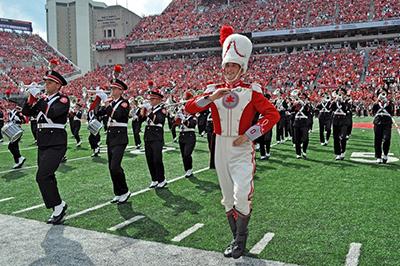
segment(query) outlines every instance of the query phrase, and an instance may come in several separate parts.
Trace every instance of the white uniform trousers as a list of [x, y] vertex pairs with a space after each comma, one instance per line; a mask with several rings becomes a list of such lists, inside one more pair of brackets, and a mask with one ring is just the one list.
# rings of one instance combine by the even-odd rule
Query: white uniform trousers
[[253, 143], [249, 141], [237, 147], [233, 146], [233, 141], [238, 137], [229, 137], [217, 135], [216, 137], [215, 158], [215, 165], [223, 197], [221, 203], [224, 205], [226, 212], [230, 211], [233, 207], [243, 215], [248, 215], [251, 210], [252, 198], [254, 190], [253, 179], [255, 168], [255, 152]]

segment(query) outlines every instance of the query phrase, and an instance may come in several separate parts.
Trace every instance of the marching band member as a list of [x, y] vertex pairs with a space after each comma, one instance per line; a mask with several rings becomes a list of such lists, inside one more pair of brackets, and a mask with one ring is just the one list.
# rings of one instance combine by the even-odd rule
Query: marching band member
[[[212, 117], [214, 124], [214, 131], [216, 135], [215, 165], [223, 197], [222, 203], [225, 207], [227, 217], [234, 239], [228, 246], [224, 252], [224, 256], [238, 258], [244, 254], [248, 233], [248, 225], [252, 211], [253, 177], [255, 166], [253, 141], [270, 130], [279, 120], [279, 114], [275, 107], [264, 97], [260, 85], [244, 83], [241, 79], [242, 75], [246, 73], [252, 49], [252, 42], [246, 37], [239, 34], [234, 34], [231, 27], [224, 26], [221, 30], [221, 36], [220, 41], [223, 46], [222, 57], [222, 66], [225, 83], [208, 85], [204, 94], [189, 100], [186, 106], [186, 111], [193, 114], [204, 111], [211, 108]], [[252, 121], [257, 111], [264, 116], [253, 126]]]
[[98, 115], [105, 115], [109, 118], [107, 126], [107, 136], [106, 140], [108, 160], [108, 165], [113, 185], [113, 190], [115, 197], [110, 201], [113, 203], [123, 204], [128, 200], [131, 194], [128, 188], [124, 171], [121, 165], [124, 153], [128, 143], [128, 134], [127, 132], [130, 108], [129, 107], [129, 102], [122, 96], [123, 92], [127, 90], [128, 86], [121, 80], [115, 77], [115, 72], [118, 73], [122, 70], [120, 68], [117, 64], [114, 69], [113, 79], [110, 81], [111, 93], [111, 97], [105, 101], [105, 108], [98, 111]]
[[138, 105], [138, 103], [135, 98], [135, 100], [132, 101], [131, 114], [132, 120], [131, 125], [132, 123], [132, 127], [134, 138], [134, 142], [137, 150], [141, 148], [141, 142], [140, 133], [142, 122], [139, 118], [140, 114], [140, 109]]
[[[14, 160], [15, 164], [12, 168], [12, 169], [16, 169], [21, 168], [26, 160], [26, 158], [22, 156], [21, 155], [19, 147], [19, 143], [21, 139], [22, 136], [16, 140], [8, 144], [8, 148], [12, 155]], [[14, 123], [18, 125], [20, 125], [24, 123], [25, 119], [21, 112], [21, 107], [17, 106], [14, 109], [9, 112], [9, 121]]]
[[[99, 113], [100, 106], [99, 105], [101, 99], [100, 97], [96, 95], [96, 97], [90, 105], [88, 112], [87, 118], [89, 123], [94, 120], [101, 121]], [[91, 156], [94, 157], [98, 157], [100, 153], [100, 149], [99, 144], [101, 139], [101, 135], [99, 131], [95, 136], [91, 131], [88, 138], [88, 140], [91, 148], [93, 152]], [[105, 95], [105, 99], [103, 100], [106, 100], [107, 95]]]
[[58, 190], [55, 173], [67, 149], [67, 134], [65, 129], [70, 103], [69, 98], [59, 92], [62, 86], [68, 85], [63, 76], [54, 70], [49, 70], [44, 78], [45, 82], [45, 88], [47, 97], [38, 99], [38, 91], [34, 88], [30, 90], [30, 95], [23, 108], [23, 114], [28, 116], [37, 115], [38, 127], [37, 133], [38, 157], [38, 169], [36, 175], [36, 179], [46, 207], [54, 210], [47, 222], [51, 224], [58, 224], [62, 223], [64, 217], [67, 209], [67, 204], [62, 200]]
[[[175, 119], [176, 114], [174, 112], [176, 111], [176, 107], [172, 109], [174, 110], [172, 111], [168, 111], [167, 109], [167, 115], [166, 120], [167, 118], [168, 128], [170, 129], [172, 136], [173, 142], [177, 142], [178, 138], [177, 139], [176, 128]], [[177, 102], [171, 97], [173, 96], [170, 96], [167, 101], [167, 102], [171, 104], [175, 104]]]
[[[268, 160], [270, 157], [270, 151], [272, 139], [273, 130], [269, 130], [269, 131], [258, 138], [257, 138], [255, 142], [259, 144], [260, 160]], [[265, 93], [264, 96], [269, 100], [271, 99], [271, 95], [267, 93]], [[257, 115], [255, 117], [255, 123], [260, 119], [259, 114], [258, 112]]]
[[331, 105], [332, 107], [333, 116], [332, 120], [333, 130], [334, 146], [335, 160], [342, 160], [345, 158], [345, 154], [347, 141], [347, 126], [346, 115], [349, 107], [344, 99], [344, 95], [346, 95], [346, 89], [342, 87], [337, 89], [335, 93], [336, 98]]
[[348, 109], [346, 113], [346, 124], [347, 126], [346, 137], [347, 141], [350, 137], [352, 132], [353, 124], [353, 107], [354, 107], [352, 99], [350, 94], [346, 94], [348, 95], [345, 95], [345, 101], [349, 108]]
[[215, 146], [216, 134], [214, 133], [214, 129], [211, 113], [209, 113], [207, 117], [207, 121], [206, 128], [207, 136], [208, 148], [210, 153], [209, 168], [211, 169], [215, 169]]
[[[374, 140], [375, 156], [378, 164], [387, 163], [391, 139], [392, 117], [394, 114], [394, 105], [392, 101], [388, 100], [388, 95], [389, 93], [387, 89], [383, 88], [376, 91], [377, 99], [376, 103], [372, 106], [372, 112], [374, 116], [374, 122], [373, 120], [374, 128]], [[381, 154], [383, 149], [383, 155]]]
[[71, 118], [70, 121], [72, 133], [76, 141], [76, 147], [80, 147], [82, 143], [79, 133], [81, 127], [82, 111], [82, 104], [78, 102], [74, 108], [70, 113]]
[[[317, 105], [316, 108], [319, 111], [318, 116], [319, 126], [319, 130], [320, 142], [322, 146], [327, 146], [331, 133], [332, 116], [331, 105], [331, 96], [327, 93], [325, 93], [324, 97], [320, 104]], [[326, 133], [326, 138], [325, 135], [325, 131]]]
[[310, 104], [307, 101], [308, 97], [305, 93], [301, 93], [297, 90], [291, 92], [296, 92], [299, 93], [297, 101], [293, 104], [292, 108], [292, 112], [294, 112], [294, 132], [295, 142], [296, 158], [299, 159], [303, 157], [305, 160], [307, 157], [307, 150], [309, 142], [309, 117], [311, 110]]
[[[196, 139], [195, 128], [197, 124], [197, 119], [194, 115], [190, 114], [183, 110], [179, 112], [178, 111], [175, 124], [180, 125], [179, 144], [185, 172], [185, 177], [189, 178], [193, 176], [192, 154], [196, 144]], [[186, 92], [183, 100], [188, 100], [194, 96], [190, 92]]]
[[4, 125], [4, 114], [2, 109], [0, 107], [0, 143], [3, 142], [3, 138], [1, 129]]
[[276, 126], [276, 140], [278, 144], [284, 143], [285, 141], [285, 134], [284, 136], [287, 127], [286, 122], [287, 121], [286, 116], [286, 112], [288, 108], [288, 105], [286, 101], [281, 95], [280, 89], [276, 89], [273, 94], [277, 96], [277, 98], [274, 102], [275, 107], [276, 107], [280, 114], [280, 119], [277, 125]]
[[149, 188], [163, 188], [167, 186], [167, 182], [165, 176], [162, 151], [164, 143], [164, 131], [163, 129], [165, 122], [167, 112], [162, 102], [163, 96], [158, 88], [148, 91], [148, 96], [150, 103], [141, 109], [141, 119], [146, 120], [147, 124], [145, 128], [144, 136], [146, 160], [152, 181], [149, 186]]

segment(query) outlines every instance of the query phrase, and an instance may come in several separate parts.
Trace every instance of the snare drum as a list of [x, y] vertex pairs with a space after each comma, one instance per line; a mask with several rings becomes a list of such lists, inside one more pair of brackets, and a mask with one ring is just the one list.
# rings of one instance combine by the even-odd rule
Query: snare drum
[[88, 122], [88, 129], [92, 135], [97, 135], [103, 126], [103, 124], [96, 119], [94, 119]]
[[10, 123], [5, 124], [1, 130], [4, 135], [9, 139], [10, 143], [12, 143], [19, 139], [22, 136], [23, 132], [22, 128], [19, 125], [12, 122], [8, 122]]

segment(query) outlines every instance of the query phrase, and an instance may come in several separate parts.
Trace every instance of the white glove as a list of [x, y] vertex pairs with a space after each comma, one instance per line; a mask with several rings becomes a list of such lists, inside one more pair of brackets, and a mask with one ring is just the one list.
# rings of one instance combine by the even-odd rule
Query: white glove
[[96, 96], [100, 97], [101, 101], [104, 102], [106, 101], [108, 97], [106, 93], [102, 90], [97, 90], [96, 92]]
[[177, 118], [181, 119], [183, 122], [185, 119], [185, 115], [184, 117], [183, 113], [178, 113], [177, 116]]
[[41, 91], [39, 88], [35, 87], [30, 87], [28, 90], [28, 91], [33, 97], [37, 98]]
[[148, 102], [147, 102], [143, 104], [143, 108], [145, 108], [148, 114], [149, 113], [150, 113], [152, 108], [151, 104]]

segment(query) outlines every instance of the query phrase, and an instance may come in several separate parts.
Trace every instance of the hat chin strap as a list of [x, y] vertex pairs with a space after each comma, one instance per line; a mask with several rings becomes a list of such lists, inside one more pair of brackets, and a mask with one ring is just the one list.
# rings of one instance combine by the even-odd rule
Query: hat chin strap
[[240, 69], [236, 75], [233, 79], [229, 79], [224, 75], [225, 80], [228, 84], [232, 84], [239, 80], [241, 75], [242, 75], [242, 71], [243, 69], [241, 66]]

